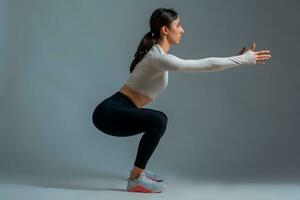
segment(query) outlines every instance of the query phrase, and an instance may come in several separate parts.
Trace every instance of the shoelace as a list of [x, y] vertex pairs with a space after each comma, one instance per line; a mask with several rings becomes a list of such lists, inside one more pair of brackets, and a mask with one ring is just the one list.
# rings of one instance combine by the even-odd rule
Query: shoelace
[[151, 171], [147, 170], [147, 172], [149, 175], [156, 176], [157, 174]]
[[154, 183], [156, 182], [151, 179], [145, 176], [144, 172], [142, 175], [141, 173], [142, 179], [143, 180], [146, 182], [150, 183]]

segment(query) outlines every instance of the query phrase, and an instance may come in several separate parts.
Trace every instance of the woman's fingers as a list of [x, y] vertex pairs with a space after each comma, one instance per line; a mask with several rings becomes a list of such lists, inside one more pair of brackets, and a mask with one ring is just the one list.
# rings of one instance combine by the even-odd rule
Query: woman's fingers
[[266, 61], [269, 59], [257, 59], [256, 62], [256, 64], [266, 64]]
[[262, 50], [260, 51], [254, 52], [255, 54], [256, 60], [256, 64], [266, 64], [266, 61], [270, 59], [271, 58], [270, 51], [268, 50]]
[[266, 61], [270, 59], [271, 56], [269, 55], [256, 55], [256, 64], [266, 64]]
[[263, 54], [267, 54], [271, 52], [268, 50], [263, 50], [261, 51], [254, 52], [258, 55]]
[[256, 58], [259, 59], [267, 59], [271, 58], [271, 55], [256, 55]]
[[266, 61], [270, 59], [268, 58], [260, 58], [255, 60], [257, 61], [255, 62], [260, 61]]
[[254, 51], [256, 47], [256, 44], [254, 43], [253, 42], [250, 48], [250, 50]]

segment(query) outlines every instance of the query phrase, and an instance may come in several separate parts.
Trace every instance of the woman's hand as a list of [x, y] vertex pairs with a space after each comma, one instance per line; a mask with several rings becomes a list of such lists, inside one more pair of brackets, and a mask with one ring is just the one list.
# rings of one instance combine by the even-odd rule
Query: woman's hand
[[[256, 44], [254, 43], [252, 43], [251, 47], [246, 51], [252, 51], [250, 52], [254, 53], [255, 57], [255, 64], [265, 64], [266, 60], [269, 60], [271, 58], [270, 51], [268, 50], [255, 51]], [[246, 53], [245, 52], [246, 48], [245, 46], [239, 51], [239, 55]]]

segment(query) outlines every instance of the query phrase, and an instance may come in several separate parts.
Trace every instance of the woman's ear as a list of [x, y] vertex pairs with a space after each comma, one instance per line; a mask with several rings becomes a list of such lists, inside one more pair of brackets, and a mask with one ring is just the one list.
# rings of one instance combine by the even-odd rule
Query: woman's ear
[[163, 35], [167, 35], [169, 30], [168, 29], [166, 26], [162, 26], [161, 29], [161, 31]]

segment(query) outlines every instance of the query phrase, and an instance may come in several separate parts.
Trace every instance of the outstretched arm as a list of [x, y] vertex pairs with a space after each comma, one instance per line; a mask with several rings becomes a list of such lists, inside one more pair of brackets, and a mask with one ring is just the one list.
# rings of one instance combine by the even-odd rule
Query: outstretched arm
[[255, 64], [255, 57], [250, 51], [242, 55], [229, 57], [211, 57], [199, 59], [182, 59], [171, 54], [167, 54], [153, 55], [150, 59], [153, 67], [162, 70], [169, 71], [192, 72], [207, 72], [218, 71], [222, 70], [243, 64]]
[[228, 57], [211, 57], [199, 59], [182, 59], [171, 54], [162, 54], [152, 55], [150, 61], [153, 67], [160, 70], [170, 71], [191, 72], [208, 72], [224, 70], [230, 68], [240, 65], [247, 64], [257, 64], [259, 60], [268, 59], [270, 55], [263, 55], [270, 51], [264, 51], [254, 52], [255, 44], [249, 50], [241, 55], [234, 56]]

